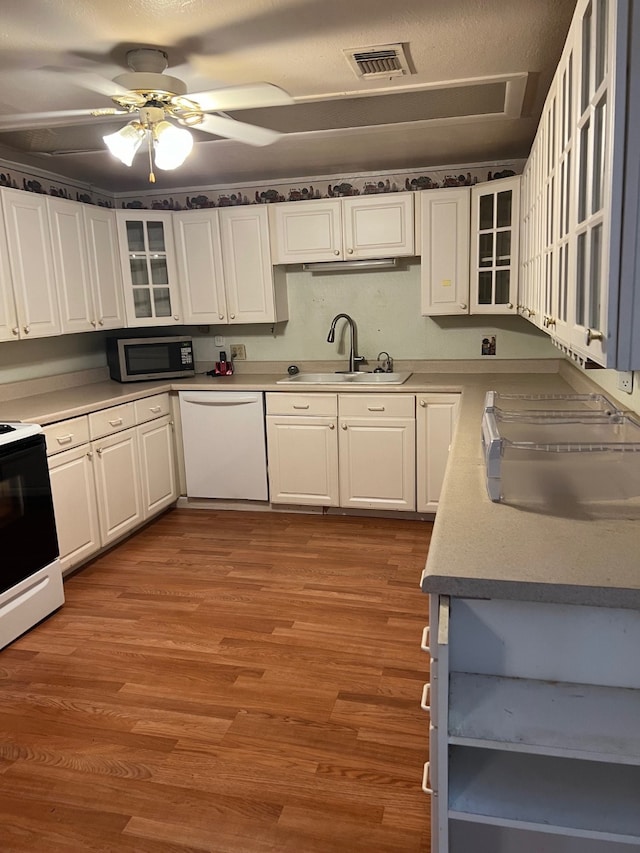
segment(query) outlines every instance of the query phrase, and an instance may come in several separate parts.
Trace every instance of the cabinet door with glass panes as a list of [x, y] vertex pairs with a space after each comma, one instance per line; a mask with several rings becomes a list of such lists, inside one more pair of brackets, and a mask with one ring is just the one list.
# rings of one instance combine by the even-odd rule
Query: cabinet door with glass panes
[[171, 214], [142, 211], [118, 211], [118, 229], [123, 273], [125, 302], [128, 327], [175, 325], [182, 322]]
[[518, 243], [520, 212], [520, 176], [492, 181], [472, 188], [471, 242], [470, 261], [470, 314], [511, 314], [516, 312], [518, 277]]

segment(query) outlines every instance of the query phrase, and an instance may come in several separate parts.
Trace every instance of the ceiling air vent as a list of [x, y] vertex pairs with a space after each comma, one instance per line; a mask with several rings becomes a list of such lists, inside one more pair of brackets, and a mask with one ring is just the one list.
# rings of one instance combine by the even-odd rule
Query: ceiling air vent
[[412, 73], [403, 44], [390, 44], [364, 48], [350, 49], [344, 51], [346, 58], [358, 78], [371, 78], [401, 76]]

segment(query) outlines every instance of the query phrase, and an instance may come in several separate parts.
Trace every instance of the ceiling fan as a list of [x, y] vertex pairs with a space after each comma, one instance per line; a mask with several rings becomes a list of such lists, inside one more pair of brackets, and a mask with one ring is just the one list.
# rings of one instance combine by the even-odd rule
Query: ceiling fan
[[155, 182], [151, 160], [153, 154], [155, 165], [161, 169], [175, 169], [186, 159], [193, 145], [193, 139], [186, 127], [256, 146], [270, 145], [282, 135], [277, 131], [242, 122], [225, 115], [225, 111], [289, 104], [294, 102], [287, 92], [270, 83], [255, 83], [187, 94], [187, 85], [181, 80], [163, 73], [168, 66], [168, 53], [158, 48], [139, 48], [127, 51], [126, 58], [130, 70], [111, 81], [92, 73], [70, 72], [64, 74], [77, 84], [110, 98], [116, 106], [0, 116], [0, 132], [21, 131], [45, 127], [81, 125], [105, 118], [126, 120], [127, 124], [117, 132], [102, 138], [111, 152], [126, 165], [130, 166], [138, 149], [146, 140], [151, 167], [149, 181]]

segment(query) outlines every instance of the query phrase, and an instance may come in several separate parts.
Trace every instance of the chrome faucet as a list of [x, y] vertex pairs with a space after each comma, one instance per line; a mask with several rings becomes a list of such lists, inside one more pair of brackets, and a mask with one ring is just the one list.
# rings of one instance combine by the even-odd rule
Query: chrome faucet
[[[349, 362], [348, 372], [352, 373], [357, 371], [357, 366], [365, 361], [365, 357], [357, 355], [357, 334], [354, 320], [348, 314], [340, 313], [333, 318], [328, 335], [327, 342], [332, 343], [335, 341], [335, 328], [336, 324], [339, 319], [345, 319], [349, 325], [350, 333], [350, 339]], [[345, 372], [343, 371], [335, 371], [338, 372]]]

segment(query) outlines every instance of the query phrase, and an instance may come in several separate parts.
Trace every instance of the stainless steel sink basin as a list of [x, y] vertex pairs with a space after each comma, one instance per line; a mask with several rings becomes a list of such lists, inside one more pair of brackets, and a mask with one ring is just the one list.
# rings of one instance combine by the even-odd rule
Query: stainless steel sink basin
[[411, 376], [411, 372], [377, 373], [356, 372], [358, 373], [301, 373], [278, 380], [276, 384], [308, 384], [317, 385], [340, 384], [377, 385], [384, 384], [402, 384]]

